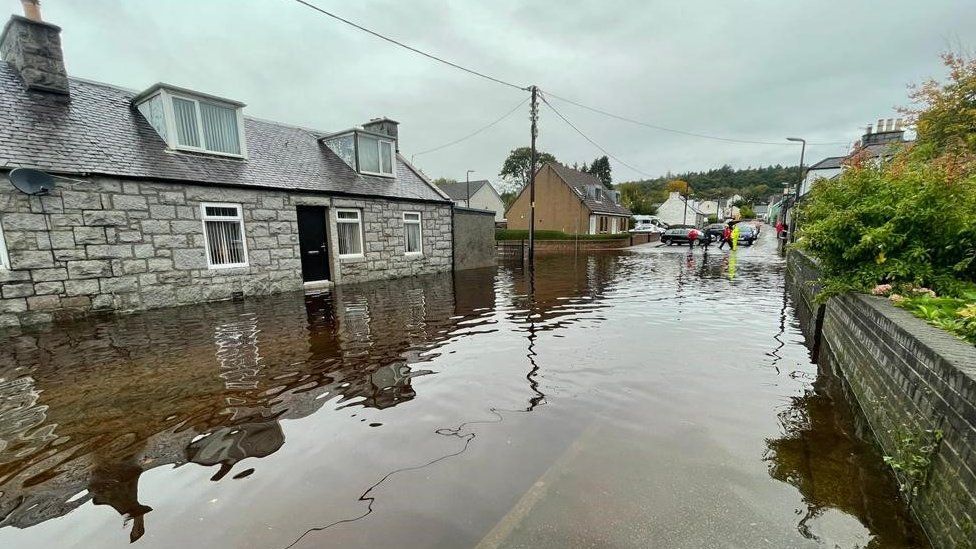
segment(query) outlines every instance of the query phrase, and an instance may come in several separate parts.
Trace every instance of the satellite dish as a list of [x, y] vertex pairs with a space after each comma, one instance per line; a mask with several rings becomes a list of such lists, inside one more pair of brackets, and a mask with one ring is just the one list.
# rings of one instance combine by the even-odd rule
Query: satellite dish
[[27, 168], [16, 168], [11, 171], [8, 176], [10, 181], [13, 186], [22, 192], [29, 195], [39, 195], [46, 194], [55, 186], [53, 177], [46, 173], [38, 170]]

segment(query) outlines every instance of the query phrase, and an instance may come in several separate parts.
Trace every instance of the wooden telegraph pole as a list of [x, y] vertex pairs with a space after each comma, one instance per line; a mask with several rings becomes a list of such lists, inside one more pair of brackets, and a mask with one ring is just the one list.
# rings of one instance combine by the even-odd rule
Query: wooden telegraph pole
[[530, 189], [530, 215], [529, 238], [529, 262], [530, 266], [534, 266], [535, 234], [535, 184], [537, 159], [536, 140], [538, 133], [537, 125], [538, 113], [537, 95], [538, 89], [534, 84], [530, 89], [531, 93], [530, 119], [531, 121], [531, 152], [530, 179], [529, 183]]

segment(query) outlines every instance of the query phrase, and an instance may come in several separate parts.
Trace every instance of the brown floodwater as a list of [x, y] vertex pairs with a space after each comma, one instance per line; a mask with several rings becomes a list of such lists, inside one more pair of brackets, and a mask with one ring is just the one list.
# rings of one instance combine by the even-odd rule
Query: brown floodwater
[[245, 547], [743, 547], [928, 547], [906, 511], [875, 447], [861, 438], [857, 420], [831, 380], [811, 363], [784, 287], [784, 265], [767, 230], [760, 244], [730, 253], [650, 246], [620, 252], [541, 257], [532, 275], [520, 265], [340, 288], [314, 296], [293, 294], [141, 313], [0, 334], [0, 548]]

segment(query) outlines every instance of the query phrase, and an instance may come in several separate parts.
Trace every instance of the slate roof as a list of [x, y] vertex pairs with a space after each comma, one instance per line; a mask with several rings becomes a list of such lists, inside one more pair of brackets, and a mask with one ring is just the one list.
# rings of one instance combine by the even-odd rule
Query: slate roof
[[[448, 182], [437, 184], [438, 188], [453, 200], [466, 200], [468, 197], [468, 182], [461, 181], [453, 183]], [[485, 185], [491, 185], [487, 180], [479, 180], [477, 181], [470, 181], [470, 193], [472, 197]]]
[[832, 169], [841, 168], [843, 161], [848, 157], [844, 156], [839, 156], [835, 157], [829, 157], [822, 160], [814, 164], [808, 168], [808, 170], [827, 169]]
[[601, 188], [605, 188], [602, 181], [594, 175], [576, 170], [555, 162], [551, 162], [547, 164], [552, 167], [559, 177], [565, 181], [581, 198], [584, 203], [591, 212], [625, 216], [631, 216], [632, 212], [627, 208], [608, 200], [592, 198], [586, 194], [586, 186], [591, 185], [597, 185]]
[[179, 152], [167, 152], [165, 142], [131, 103], [136, 93], [116, 87], [74, 78], [70, 79], [70, 103], [55, 95], [26, 91], [16, 71], [6, 63], [0, 61], [0, 170], [22, 167], [30, 167], [61, 174], [94, 174], [219, 185], [225, 185], [444, 202], [446, 198], [399, 155], [395, 179], [359, 175], [318, 139], [327, 133], [253, 118], [245, 117], [248, 160]]

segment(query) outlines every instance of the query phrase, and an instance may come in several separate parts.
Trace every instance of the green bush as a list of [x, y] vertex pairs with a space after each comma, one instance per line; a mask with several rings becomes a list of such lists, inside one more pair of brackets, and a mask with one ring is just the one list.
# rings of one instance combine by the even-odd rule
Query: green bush
[[[615, 234], [579, 235], [565, 233], [560, 231], [542, 230], [535, 230], [535, 238], [539, 240], [613, 240], [630, 237], [627, 233]], [[496, 240], [500, 241], [511, 240], [529, 240], [528, 230], [504, 229], [496, 229], [495, 234]]]
[[820, 260], [826, 296], [847, 291], [865, 291], [879, 283], [904, 284], [933, 288], [941, 295], [956, 297], [970, 284], [976, 281], [976, 174], [963, 175], [941, 163], [913, 157], [911, 152], [905, 152], [880, 167], [872, 162], [851, 166], [835, 179], [818, 181], [801, 206], [799, 217], [799, 243]]
[[954, 334], [972, 344], [976, 344], [976, 290], [962, 291], [962, 297], [958, 298], [934, 297], [927, 295], [908, 297], [901, 297], [896, 294], [892, 300], [896, 305], [909, 311], [916, 316], [939, 328]]

